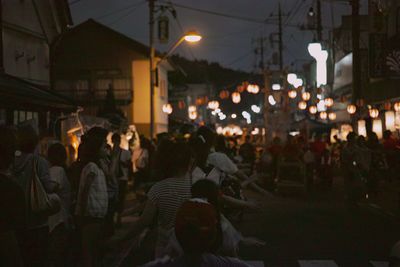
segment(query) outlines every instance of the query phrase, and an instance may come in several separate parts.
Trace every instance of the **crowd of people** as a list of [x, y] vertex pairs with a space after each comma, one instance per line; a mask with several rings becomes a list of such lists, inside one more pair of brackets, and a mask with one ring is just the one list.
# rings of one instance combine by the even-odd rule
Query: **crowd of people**
[[[389, 131], [385, 132], [382, 144], [374, 133], [370, 133], [367, 138], [349, 132], [346, 143], [336, 138], [333, 143], [324, 135], [316, 135], [311, 142], [301, 136], [289, 136], [285, 144], [276, 136], [267, 147], [256, 147], [249, 136], [228, 138], [218, 135], [210, 128], [203, 126], [189, 136], [174, 137], [167, 134], [159, 135], [156, 141], [140, 137], [140, 145], [132, 151], [121, 148], [121, 134], [115, 133], [111, 137], [112, 145], [107, 144], [108, 130], [97, 127], [91, 128], [82, 136], [76, 161], [67, 166], [67, 153], [63, 144], [55, 143], [49, 147], [45, 157], [38, 152], [39, 136], [32, 126], [26, 125], [15, 129], [0, 127], [0, 258], [3, 266], [99, 266], [102, 260], [103, 250], [110, 242], [116, 227], [120, 226], [127, 192], [145, 195], [138, 221], [131, 227], [124, 239], [131, 240], [138, 236], [148, 227], [156, 227], [157, 237], [154, 252], [154, 261], [144, 266], [248, 266], [238, 259], [240, 244], [251, 246], [264, 246], [264, 242], [255, 238], [243, 236], [230, 221], [247, 210], [258, 211], [260, 207], [259, 203], [245, 199], [242, 189], [249, 188], [264, 197], [271, 197], [271, 193], [259, 184], [259, 177], [269, 177], [273, 181], [277, 178], [282, 161], [296, 162], [305, 166], [308, 183], [313, 184], [317, 176], [323, 186], [331, 186], [335, 170], [342, 169], [348, 201], [354, 205], [365, 193], [362, 188], [371, 196], [379, 193], [379, 178], [397, 179], [399, 143]], [[128, 186], [133, 177], [133, 189]]]

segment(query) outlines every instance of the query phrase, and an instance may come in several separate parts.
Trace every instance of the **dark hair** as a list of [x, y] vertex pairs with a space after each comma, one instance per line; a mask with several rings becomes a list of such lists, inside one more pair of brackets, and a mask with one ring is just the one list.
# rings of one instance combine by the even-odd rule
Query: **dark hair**
[[121, 143], [121, 138], [120, 134], [116, 133], [115, 132], [112, 136], [112, 142], [113, 144], [117, 143]]
[[388, 139], [392, 136], [392, 132], [389, 130], [385, 130], [383, 133], [383, 139]]
[[197, 131], [197, 136], [200, 137], [204, 138], [206, 146], [212, 147], [214, 145], [216, 136], [215, 132], [210, 128], [206, 126], [201, 126]]
[[18, 128], [17, 133], [17, 137], [18, 147], [21, 152], [28, 153], [32, 153], [36, 150], [35, 149], [39, 142], [39, 137], [37, 133], [34, 128], [30, 125], [23, 125]]
[[16, 147], [16, 137], [14, 131], [9, 128], [5, 126], [0, 126], [0, 169], [4, 170], [8, 168], [12, 163], [14, 159], [14, 155]]
[[56, 144], [52, 144], [48, 149], [48, 159], [51, 164], [51, 165], [56, 166], [65, 167], [66, 159], [67, 159], [67, 155], [65, 147], [62, 144], [58, 143], [54, 143]]
[[192, 153], [188, 144], [183, 142], [177, 142], [179, 143], [175, 143], [171, 149], [170, 153], [169, 162], [171, 173], [173, 175], [180, 175], [187, 171], [190, 166], [191, 161], [192, 157]]
[[357, 137], [357, 135], [353, 132], [351, 132], [347, 135], [346, 140], [349, 142], [355, 142]]
[[174, 146], [174, 142], [168, 139], [161, 139], [159, 143], [158, 148], [155, 154], [155, 168], [159, 173], [161, 177], [159, 178], [162, 179], [172, 177], [173, 175], [169, 161], [171, 157], [171, 152]]
[[201, 137], [196, 136], [198, 135], [194, 135], [189, 141], [189, 143], [192, 153], [194, 157], [196, 166], [197, 166], [202, 169], [206, 168], [207, 163], [207, 159], [210, 152], [210, 147], [206, 145], [206, 141]]
[[227, 150], [226, 141], [225, 137], [222, 135], [217, 135], [216, 138], [215, 147], [215, 149], [217, 152], [221, 152], [226, 153]]
[[106, 141], [106, 139], [108, 132], [106, 129], [98, 127], [92, 127], [82, 138], [82, 142], [79, 153], [80, 153], [79, 157], [81, 161], [85, 163], [85, 164], [91, 162], [98, 162], [100, 150], [102, 146]]

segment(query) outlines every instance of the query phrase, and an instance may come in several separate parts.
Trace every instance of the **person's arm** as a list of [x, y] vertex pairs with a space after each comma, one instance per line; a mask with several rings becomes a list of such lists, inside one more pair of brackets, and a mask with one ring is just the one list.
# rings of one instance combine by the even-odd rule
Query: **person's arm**
[[154, 219], [157, 213], [157, 208], [155, 204], [151, 201], [149, 199], [146, 203], [144, 210], [140, 218], [134, 224], [129, 231], [123, 238], [122, 240], [128, 240], [133, 238], [143, 232], [146, 228], [150, 226]]
[[90, 188], [93, 182], [96, 177], [96, 175], [94, 172], [90, 172], [85, 178], [83, 188], [82, 186], [82, 191], [80, 192], [81, 196], [80, 201], [81, 199], [81, 203], [79, 203], [81, 208], [81, 213], [83, 213], [79, 215], [83, 216], [85, 215], [87, 208], [88, 201]]
[[52, 179], [51, 179], [49, 171], [49, 165], [47, 161], [43, 158], [39, 156], [37, 158], [35, 169], [36, 167], [37, 174], [44, 188], [47, 193], [53, 193], [57, 191], [58, 189], [58, 183]]
[[222, 195], [221, 197], [223, 202], [231, 207], [236, 208], [244, 208], [253, 210], [257, 210], [260, 208], [258, 204], [254, 202], [246, 201], [234, 198], [226, 195]]

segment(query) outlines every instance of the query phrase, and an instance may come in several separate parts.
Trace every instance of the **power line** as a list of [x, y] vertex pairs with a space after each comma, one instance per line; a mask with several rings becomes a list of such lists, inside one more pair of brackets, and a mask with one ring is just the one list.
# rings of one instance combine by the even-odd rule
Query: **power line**
[[129, 11], [125, 14], [121, 16], [113, 21], [107, 24], [110, 26], [114, 25], [119, 22], [123, 19], [130, 15], [135, 11], [136, 11], [138, 7], [146, 3], [146, 1], [142, 1], [141, 3], [134, 6], [130, 9], [128, 9]]
[[70, 6], [75, 4], [83, 0], [76, 0], [69, 2], [69, 4]]
[[[276, 22], [272, 22], [267, 19], [263, 20], [264, 19], [256, 19], [248, 17], [240, 16], [231, 14], [223, 13], [215, 11], [204, 9], [197, 8], [184, 5], [175, 3], [172, 4], [180, 8], [194, 11], [207, 14], [223, 17], [239, 20], [255, 23], [265, 24], [276, 25]], [[286, 26], [294, 27], [298, 27], [298, 25], [288, 25]]]
[[146, 2], [147, 1], [141, 1], [134, 3], [114, 10], [104, 14], [96, 17], [95, 19], [102, 19], [110, 16], [121, 12], [126, 11], [129, 9], [133, 8], [137, 6], [139, 6]]

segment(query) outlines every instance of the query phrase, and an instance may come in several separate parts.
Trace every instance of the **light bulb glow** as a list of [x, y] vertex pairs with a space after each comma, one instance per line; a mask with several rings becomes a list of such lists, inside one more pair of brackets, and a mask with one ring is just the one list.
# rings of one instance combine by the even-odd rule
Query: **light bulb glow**
[[327, 115], [328, 116], [326, 112], [324, 111], [319, 114], [319, 115], [322, 120], [323, 120], [327, 119]]
[[256, 105], [252, 105], [251, 108], [252, 111], [256, 113], [259, 113], [261, 111], [260, 107], [259, 107]]
[[234, 119], [238, 118], [237, 117], [237, 115], [235, 114], [231, 114], [231, 118]]
[[232, 98], [232, 102], [236, 104], [241, 102], [241, 97], [239, 92], [234, 92], [234, 94], [233, 92], [231, 96]]
[[357, 107], [355, 105], [351, 104], [347, 106], [347, 112], [352, 115], [353, 113], [354, 115], [357, 110]]
[[333, 120], [331, 121], [336, 120], [337, 116], [336, 113], [332, 112], [331, 111], [328, 115], [329, 120]]
[[288, 93], [289, 98], [293, 99], [296, 98], [297, 94], [296, 90], [292, 89], [294, 90], [290, 90]]
[[188, 33], [184, 36], [184, 40], [191, 43], [199, 42], [202, 38], [202, 36], [196, 32], [190, 32]]
[[162, 107], [162, 111], [166, 114], [170, 115], [173, 111], [172, 105], [168, 103], [166, 105], [165, 103]]
[[272, 90], [277, 91], [277, 90], [281, 90], [281, 85], [279, 84], [273, 84], [272, 86]]
[[331, 98], [327, 98], [324, 100], [326, 107], [332, 107], [334, 103], [334, 100]]
[[369, 110], [369, 114], [371, 118], [377, 118], [379, 115], [379, 110], [374, 108], [373, 108]]
[[315, 106], [310, 106], [309, 109], [310, 114], [316, 114], [317, 112], [317, 107]]
[[293, 73], [289, 73], [287, 76], [287, 80], [289, 84], [294, 85], [294, 83], [295, 83], [297, 79], [297, 75]]
[[307, 103], [304, 101], [300, 101], [298, 104], [298, 108], [301, 110], [305, 110], [307, 107]]
[[302, 98], [305, 102], [306, 101], [310, 100], [311, 96], [312, 95], [308, 92], [303, 92], [302, 94]]
[[268, 99], [269, 104], [273, 106], [276, 105], [276, 101], [273, 96], [274, 95], [270, 95], [269, 94]]
[[256, 84], [250, 84], [247, 86], [247, 90], [249, 93], [256, 94], [259, 92], [259, 86]]
[[219, 108], [219, 102], [214, 100], [209, 102], [208, 103], [208, 108], [212, 110], [215, 110]]

